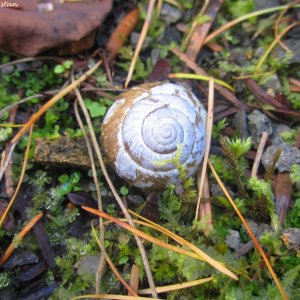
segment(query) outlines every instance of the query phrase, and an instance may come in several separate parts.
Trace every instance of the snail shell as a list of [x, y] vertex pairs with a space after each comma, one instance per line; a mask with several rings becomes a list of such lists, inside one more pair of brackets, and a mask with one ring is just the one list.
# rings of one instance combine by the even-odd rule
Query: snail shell
[[119, 96], [119, 98], [111, 107], [104, 118], [102, 130], [102, 144], [108, 160], [119, 176], [133, 185], [142, 189], [155, 190], [161, 189], [170, 184], [181, 183], [179, 172], [172, 163], [163, 163], [172, 159], [177, 152], [177, 145], [181, 146], [180, 163], [185, 167], [188, 177], [195, 173], [202, 159], [205, 146], [205, 135], [206, 111], [198, 99], [187, 89], [179, 85], [164, 82], [162, 83], [148, 83], [137, 86]]

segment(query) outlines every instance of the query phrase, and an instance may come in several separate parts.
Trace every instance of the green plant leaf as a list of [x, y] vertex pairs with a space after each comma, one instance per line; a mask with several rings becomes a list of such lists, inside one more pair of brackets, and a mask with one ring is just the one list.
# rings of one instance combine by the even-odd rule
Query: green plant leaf
[[65, 71], [64, 66], [59, 64], [60, 65], [56, 65], [54, 69], [54, 73], [57, 74], [61, 74]]

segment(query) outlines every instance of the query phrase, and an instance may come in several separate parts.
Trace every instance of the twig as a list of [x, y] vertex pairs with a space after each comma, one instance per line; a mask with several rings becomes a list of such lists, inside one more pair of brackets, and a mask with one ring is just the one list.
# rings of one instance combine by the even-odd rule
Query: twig
[[[96, 189], [98, 204], [98, 209], [102, 210], [102, 199], [99, 181], [98, 180], [97, 173], [95, 165], [94, 156], [91, 144], [86, 131], [79, 114], [78, 109], [78, 100], [74, 100], [74, 108], [75, 116], [82, 132], [88, 152], [91, 164], [91, 166], [94, 182]], [[96, 276], [96, 283], [95, 285], [96, 289], [96, 293], [99, 294], [100, 292], [100, 285], [101, 279], [104, 274], [106, 265], [105, 262], [105, 257], [104, 252], [106, 252], [104, 247], [103, 246], [104, 249], [101, 249], [103, 255], [101, 257], [97, 271]], [[100, 240], [102, 245], [104, 245], [104, 238], [105, 228], [103, 224], [103, 218], [99, 218], [100, 230]], [[73, 73], [72, 75], [72, 79], [74, 80]], [[78, 90], [77, 88], [75, 92]]]
[[[86, 119], [90, 133], [93, 145], [94, 145], [96, 154], [98, 158], [103, 174], [111, 190], [121, 209], [125, 216], [128, 220], [129, 224], [134, 227], [134, 224], [129, 213], [124, 205], [113, 184], [111, 181], [105, 165], [103, 159], [100, 149], [98, 145], [96, 136], [93, 127], [90, 117], [84, 102], [80, 94], [76, 88], [75, 90], [76, 96], [78, 97], [79, 103]], [[140, 239], [137, 235], [134, 235], [141, 254], [147, 276], [148, 277], [149, 285], [153, 292], [153, 297], [157, 297], [155, 290], [155, 286], [152, 274], [149, 263], [147, 257], [146, 252]]]
[[198, 189], [198, 196], [195, 220], [196, 222], [198, 219], [199, 209], [202, 195], [205, 177], [207, 166], [208, 158], [210, 149], [212, 134], [213, 119], [214, 105], [214, 82], [212, 78], [211, 78], [209, 82], [209, 87], [208, 108], [207, 112], [206, 129], [206, 138], [204, 156], [202, 166], [201, 175], [199, 184]]
[[258, 148], [256, 154], [252, 169], [251, 176], [251, 177], [255, 177], [257, 176], [257, 172], [259, 167], [260, 161], [262, 157], [263, 153], [268, 137], [268, 132], [263, 132], [262, 135]]
[[210, 161], [208, 161], [208, 164], [214, 176], [223, 192], [226, 196], [235, 211], [240, 219], [252, 240], [253, 241], [256, 248], [258, 250], [266, 264], [273, 278], [278, 289], [285, 300], [289, 300], [279, 281], [273, 269], [273, 268], [258, 241], [254, 235], [247, 222], [244, 218], [239, 209], [236, 205], [219, 177]]
[[208, 180], [207, 174], [205, 174], [205, 178], [203, 186], [203, 194], [205, 201], [200, 203], [200, 221], [203, 222], [204, 226], [204, 230], [203, 230], [205, 235], [208, 236], [212, 229], [213, 229], [212, 222], [212, 211], [211, 206], [209, 189]]
[[[217, 84], [215, 84], [215, 89], [230, 102], [234, 104], [237, 108], [246, 110], [247, 111], [249, 110], [247, 105], [236, 98], [234, 94], [232, 93], [227, 89]], [[179, 59], [185, 63], [191, 69], [197, 74], [207, 76], [209, 76], [205, 71], [194, 62], [192, 60], [191, 61], [187, 55], [179, 51], [179, 50], [175, 48], [171, 51], [176, 55], [177, 55]]]
[[33, 57], [23, 58], [4, 64], [0, 65], [0, 70], [4, 68], [9, 66], [32, 61], [43, 60], [53, 60], [59, 62], [63, 61], [65, 59], [58, 57], [52, 57], [43, 56], [39, 57]]
[[[12, 175], [13, 171], [12, 168], [13, 164], [12, 160], [10, 160], [5, 171], [5, 185], [6, 195], [10, 198], [12, 197], [14, 193], [13, 174]], [[9, 122], [11, 123], [15, 123], [16, 115], [18, 107], [16, 106], [10, 110]], [[12, 145], [9, 143], [7, 143], [5, 147], [5, 156], [8, 156], [10, 149]]]
[[146, 37], [148, 30], [150, 26], [151, 21], [156, 0], [150, 0], [149, 3], [146, 18], [144, 22], [142, 30], [136, 47], [130, 66], [128, 72], [127, 78], [125, 84], [125, 88], [127, 88], [132, 76], [135, 66], [138, 56], [142, 47], [144, 41]]
[[1, 164], [0, 173], [0, 181], [1, 181], [9, 163], [11, 159], [12, 155], [13, 152], [16, 145], [16, 143], [13, 143], [9, 150], [9, 153], [5, 153], [5, 151], [2, 152]]
[[200, 15], [204, 14], [210, 17], [210, 20], [202, 24], [200, 24], [196, 25], [193, 33], [191, 37], [190, 41], [186, 54], [192, 61], [195, 61], [197, 57], [203, 46], [204, 41], [212, 25], [219, 10], [222, 5], [224, 0], [218, 0], [214, 1], [205, 1], [205, 3], [202, 8]]
[[229, 108], [219, 112], [214, 115], [214, 122], [219, 121], [217, 120], [223, 119], [228, 116], [233, 114], [239, 111], [240, 110], [234, 107], [231, 107]]

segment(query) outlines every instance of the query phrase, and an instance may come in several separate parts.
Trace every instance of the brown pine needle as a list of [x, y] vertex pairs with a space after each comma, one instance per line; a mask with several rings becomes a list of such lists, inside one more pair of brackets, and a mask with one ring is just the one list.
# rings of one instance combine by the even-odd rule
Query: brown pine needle
[[213, 123], [214, 103], [214, 82], [212, 78], [210, 78], [209, 83], [208, 107], [207, 111], [206, 130], [206, 136], [205, 149], [200, 180], [198, 191], [198, 198], [196, 211], [195, 220], [196, 222], [198, 219], [199, 209], [202, 195], [206, 171], [207, 167], [207, 163], [209, 155], [211, 142], [212, 134]]
[[148, 235], [124, 222], [101, 211], [91, 208], [84, 206], [80, 206], [84, 209], [92, 213], [107, 219], [130, 231], [147, 240], [160, 246], [175, 252], [200, 260], [204, 261], [208, 263], [221, 272], [225, 274], [231, 278], [237, 280], [237, 276], [226, 268], [219, 262], [215, 260], [210, 257], [205, 253], [198, 248], [181, 237], [175, 234], [163, 227], [131, 211], [130, 213], [143, 220], [150, 225], [143, 224], [149, 226], [165, 234], [170, 237], [178, 243], [183, 246], [190, 248], [194, 252], [187, 251], [181, 248], [168, 244]]
[[137, 296], [138, 297], [132, 296], [119, 295], [109, 294], [90, 294], [88, 295], [79, 296], [71, 298], [71, 300], [82, 299], [107, 299], [112, 300], [110, 299], [119, 300], [163, 300], [158, 298], [141, 297]]
[[257, 249], [261, 255], [273, 278], [278, 289], [285, 300], [289, 300], [279, 281], [267, 257], [255, 236], [238, 208], [231, 197], [221, 180], [210, 161], [208, 161], [208, 164], [214, 176], [223, 192], [226, 196], [235, 211], [246, 229], [254, 244]]
[[16, 248], [21, 241], [24, 237], [36, 223], [40, 220], [43, 215], [43, 213], [38, 213], [31, 221], [30, 220], [13, 240], [12, 242], [5, 252], [4, 256], [1, 258], [0, 262], [0, 266], [2, 266], [10, 256], [15, 248]]
[[[75, 92], [77, 96], [84, 115], [90, 132], [90, 135], [94, 148], [96, 154], [102, 171], [105, 178], [114, 196], [122, 211], [131, 226], [132, 225], [134, 228], [134, 224], [129, 213], [111, 180], [105, 165], [103, 159], [97, 140], [93, 127], [92, 122], [87, 109], [83, 100], [80, 94], [76, 88]], [[134, 234], [134, 236], [141, 254], [142, 259], [149, 284], [153, 292], [153, 297], [157, 297], [155, 290], [155, 285], [153, 277], [150, 266], [145, 249], [141, 241], [138, 236]]]
[[258, 73], [261, 67], [266, 59], [270, 53], [274, 48], [277, 44], [280, 39], [290, 30], [294, 27], [300, 25], [300, 22], [296, 22], [286, 27], [273, 41], [265, 52], [264, 54], [259, 61], [257, 65], [255, 73]]
[[90, 75], [94, 73], [101, 64], [103, 60], [100, 60], [89, 70], [80, 77], [58, 93], [40, 108], [39, 111], [32, 115], [31, 119], [27, 122], [11, 141], [12, 144], [16, 143], [25, 133], [29, 128], [33, 124], [51, 107], [63, 97], [74, 89], [87, 79]]
[[25, 173], [27, 164], [30, 147], [31, 143], [31, 139], [32, 135], [33, 125], [31, 125], [30, 128], [29, 136], [28, 138], [27, 145], [25, 153], [20, 177], [16, 188], [14, 194], [11, 199], [7, 207], [0, 220], [0, 229], [2, 225], [2, 224], [15, 200], [22, 183]]
[[[181, 289], [187, 288], [205, 283], [210, 281], [214, 279], [214, 277], [207, 277], [209, 278], [205, 278], [187, 282], [176, 284], [159, 287], [156, 287], [156, 292], [159, 293], [163, 293]], [[148, 289], [142, 289], [137, 292], [140, 294], [150, 294], [151, 292], [151, 290], [147, 288]]]
[[277, 19], [276, 20], [274, 28], [275, 38], [278, 39], [278, 42], [282, 48], [284, 48], [287, 52], [290, 51], [291, 51], [282, 41], [280, 37], [279, 39], [279, 26], [285, 13], [292, 7], [298, 3], [299, 3], [299, 0], [297, 0], [287, 5], [287, 7], [283, 10], [281, 11]]
[[[281, 6], [278, 6], [265, 9], [256, 11], [253, 12], [242, 16], [238, 18], [227, 23], [216, 30], [209, 35], [207, 37], [204, 42], [206, 44], [220, 34], [232, 27], [242, 22], [251, 18], [260, 16], [266, 14], [267, 14], [286, 9], [289, 5], [285, 5]], [[295, 5], [292, 7], [300, 7], [300, 5]]]
[[132, 289], [132, 287], [128, 285], [124, 279], [122, 277], [113, 263], [107, 253], [105, 249], [103, 244], [100, 241], [93, 226], [92, 227], [92, 232], [95, 239], [100, 249], [102, 254], [104, 255], [106, 260], [112, 271], [121, 283], [127, 290], [129, 292], [134, 296], [138, 296], [136, 292]]
[[146, 18], [144, 22], [142, 30], [136, 47], [130, 66], [128, 72], [127, 78], [125, 84], [125, 88], [127, 88], [132, 76], [135, 66], [138, 56], [140, 52], [150, 26], [151, 21], [156, 0], [150, 0], [149, 3]]
[[[183, 238], [163, 227], [131, 211], [129, 212], [138, 218], [145, 221], [145, 224], [141, 223], [143, 225], [148, 226], [168, 236], [181, 245], [181, 246], [186, 247], [192, 250], [194, 252], [189, 252], [181, 253], [182, 254], [201, 260], [206, 262], [224, 274], [235, 280], [238, 280], [237, 276], [230, 271], [226, 268], [224, 267], [222, 263], [213, 259], [204, 252]], [[183, 249], [179, 248], [178, 247], [176, 251], [176, 248], [174, 251], [179, 253], [177, 250], [180, 249], [180, 251]], [[171, 246], [173, 245], [165, 244]]]

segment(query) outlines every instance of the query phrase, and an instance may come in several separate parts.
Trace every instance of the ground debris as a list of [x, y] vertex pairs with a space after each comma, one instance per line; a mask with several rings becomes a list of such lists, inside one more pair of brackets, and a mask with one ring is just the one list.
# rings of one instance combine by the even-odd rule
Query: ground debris
[[85, 143], [83, 139], [79, 138], [71, 138], [64, 136], [62, 136], [57, 139], [52, 140], [48, 140], [43, 138], [37, 140], [34, 156], [36, 162], [56, 166], [78, 167], [85, 168], [90, 168], [90, 162]]
[[291, 228], [284, 230], [284, 231], [281, 237], [284, 243], [288, 249], [295, 250], [299, 250], [300, 248], [300, 229], [298, 228]]
[[28, 0], [21, 3], [16, 3], [19, 9], [1, 8], [0, 13], [0, 48], [12, 52], [27, 56], [34, 56], [43, 51], [80, 40], [93, 30], [97, 28], [102, 22], [110, 10], [112, 5], [112, 0], [70, 2], [58, 3], [53, 6], [53, 10], [48, 12], [38, 10], [38, 4], [42, 1], [34, 0]]

